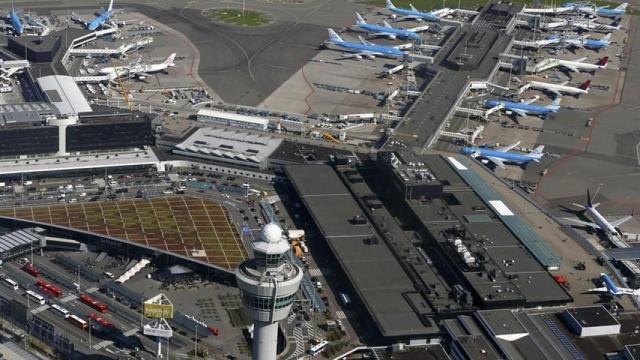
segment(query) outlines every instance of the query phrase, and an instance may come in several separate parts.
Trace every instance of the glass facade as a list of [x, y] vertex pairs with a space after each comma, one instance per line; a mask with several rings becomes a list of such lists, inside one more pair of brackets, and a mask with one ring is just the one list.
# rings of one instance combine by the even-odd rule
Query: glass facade
[[254, 296], [248, 293], [243, 293], [243, 297], [247, 306], [254, 309], [261, 310], [271, 310], [273, 309], [277, 310], [285, 308], [293, 303], [295, 295], [295, 293], [284, 297], [279, 297], [275, 299], [275, 308], [274, 308], [273, 299], [266, 297], [260, 297]]
[[59, 145], [58, 128], [53, 126], [43, 126], [43, 127], [9, 129], [0, 129], [0, 156], [23, 155], [57, 153]]
[[154, 144], [154, 137], [150, 120], [145, 121], [129, 122], [99, 123], [97, 124], [84, 124], [68, 126], [66, 130], [68, 151], [82, 151], [108, 149], [141, 147]]
[[262, 252], [255, 251], [254, 253], [256, 265], [267, 268], [273, 268], [277, 267], [281, 264], [287, 259], [287, 253], [281, 254], [266, 254]]

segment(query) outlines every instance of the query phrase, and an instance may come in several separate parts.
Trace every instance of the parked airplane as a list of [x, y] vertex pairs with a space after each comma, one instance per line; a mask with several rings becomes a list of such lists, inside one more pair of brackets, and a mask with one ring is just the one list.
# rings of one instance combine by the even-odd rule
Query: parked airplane
[[559, 84], [549, 83], [537, 81], [530, 81], [519, 89], [519, 94], [530, 88], [533, 89], [549, 92], [553, 94], [558, 97], [564, 94], [572, 95], [577, 97], [582, 94], [587, 94], [591, 86], [591, 81], [587, 80], [579, 86], [577, 87], [567, 85], [568, 81]]
[[102, 9], [97, 16], [86, 24], [88, 30], [93, 31], [102, 26], [107, 22], [114, 13], [113, 8], [113, 0], [110, 0], [109, 6], [106, 10]]
[[514, 148], [518, 146], [520, 142], [517, 143], [507, 146], [495, 149], [491, 149], [480, 147], [463, 147], [460, 152], [475, 158], [478, 157], [487, 159], [501, 168], [505, 168], [505, 163], [512, 163], [520, 165], [525, 164], [531, 161], [538, 162], [543, 155], [544, 144], [539, 146], [527, 154], [509, 152]]
[[345, 55], [343, 58], [352, 58], [361, 59], [364, 57], [371, 59], [373, 59], [377, 56], [400, 58], [405, 56], [405, 53], [400, 50], [403, 46], [397, 46], [397, 47], [377, 45], [364, 40], [360, 38], [360, 43], [344, 41], [333, 29], [329, 28], [328, 30], [329, 34], [329, 39], [326, 43], [333, 45], [346, 51], [354, 53]]
[[623, 295], [627, 295], [640, 296], [640, 289], [634, 289], [628, 288], [618, 287], [608, 275], [604, 273], [600, 274], [604, 286], [599, 288], [593, 288], [586, 291], [589, 292], [593, 292], [608, 293], [617, 297], [621, 297]]
[[558, 65], [572, 72], [578, 73], [581, 71], [587, 71], [593, 74], [595, 73], [595, 70], [602, 69], [606, 68], [609, 60], [609, 58], [605, 56], [597, 61], [595, 64], [583, 62], [589, 58], [585, 57], [575, 60], [568, 60], [554, 59], [557, 61]]
[[525, 26], [531, 29], [550, 30], [564, 27], [568, 25], [569, 21], [563, 18], [556, 18], [546, 19], [546, 21], [540, 21], [541, 15], [523, 15], [523, 17], [527, 16], [528, 20], [517, 20], [517, 25]]
[[592, 19], [588, 19], [577, 21], [570, 22], [571, 26], [583, 31], [589, 31], [594, 32], [607, 33], [620, 30], [621, 28], [620, 21], [621, 21], [620, 17], [609, 24], [605, 24], [594, 21]]
[[568, 13], [574, 11], [575, 7], [573, 6], [569, 6], [565, 5], [560, 7], [540, 8], [529, 8], [525, 7], [522, 11], [522, 13], [527, 14], [563, 14]]
[[17, 36], [23, 35], [24, 32], [30, 31], [38, 33], [42, 33], [46, 29], [48, 33], [48, 28], [41, 26], [36, 26], [29, 24], [24, 24], [21, 19], [19, 13], [15, 9], [12, 0], [11, 11], [7, 15], [5, 19], [6, 23], [0, 25], [3, 31], [9, 29]]
[[595, 50], [597, 51], [601, 49], [606, 48], [611, 44], [610, 40], [611, 36], [611, 32], [600, 39], [593, 39], [588, 37], [588, 35], [582, 36], [552, 36], [549, 38], [558, 39], [564, 44], [568, 47], [586, 48]]
[[535, 97], [529, 100], [521, 102], [514, 102], [503, 99], [488, 99], [483, 101], [484, 106], [488, 107], [489, 109], [486, 113], [488, 115], [496, 111], [503, 110], [508, 114], [511, 113], [524, 117], [530, 115], [534, 115], [544, 117], [550, 113], [557, 113], [560, 108], [560, 104], [561, 98], [557, 98], [547, 105], [542, 106], [540, 105], [532, 105], [532, 103], [539, 99]]
[[384, 26], [373, 24], [368, 24], [362, 17], [359, 13], [356, 13], [356, 26], [361, 29], [371, 33], [370, 36], [374, 36], [385, 37], [392, 39], [400, 38], [411, 39], [418, 41], [421, 41], [421, 38], [417, 31], [423, 31], [428, 29], [428, 27], [421, 27], [410, 29], [395, 28], [385, 21], [383, 22]]
[[0, 79], [6, 81], [10, 81], [10, 77], [26, 68], [30, 68], [30, 63], [26, 60], [9, 60], [7, 61], [0, 59]]
[[573, 6], [575, 9], [575, 11], [590, 15], [591, 16], [600, 16], [607, 17], [611, 18], [620, 17], [626, 13], [626, 8], [628, 7], [628, 3], [623, 3], [616, 7], [617, 8], [610, 9], [609, 6], [602, 6], [598, 7], [587, 4], [566, 3], [562, 6]]
[[425, 12], [417, 10], [413, 5], [410, 5], [410, 9], [398, 8], [393, 4], [391, 0], [386, 0], [386, 8], [393, 12], [393, 13], [401, 15], [400, 17], [395, 19], [397, 21], [407, 20], [439, 22], [442, 17], [446, 16], [455, 12], [457, 10], [446, 8]]
[[561, 38], [557, 37], [552, 38], [548, 38], [534, 41], [516, 40], [513, 41], [514, 46], [516, 46], [520, 48], [539, 49], [546, 47], [551, 47], [556, 45], [561, 42]]
[[170, 67], [175, 66], [174, 61], [176, 53], [172, 53], [164, 62], [155, 64], [145, 64], [139, 61], [129, 65], [110, 67], [106, 67], [99, 70], [99, 74], [104, 75], [113, 75], [121, 77], [125, 77], [127, 76], [132, 77], [134, 76], [141, 80], [149, 76], [153, 73], [165, 70]]
[[609, 221], [596, 210], [600, 203], [593, 204], [590, 195], [589, 190], [587, 190], [587, 202], [586, 206], [574, 203], [573, 205], [583, 210], [594, 222], [588, 222], [573, 218], [564, 218], [564, 219], [592, 229], [598, 230], [604, 233], [604, 235], [608, 237], [613, 235], [618, 236], [622, 235], [618, 228], [618, 227], [632, 218], [633, 214], [613, 221]]

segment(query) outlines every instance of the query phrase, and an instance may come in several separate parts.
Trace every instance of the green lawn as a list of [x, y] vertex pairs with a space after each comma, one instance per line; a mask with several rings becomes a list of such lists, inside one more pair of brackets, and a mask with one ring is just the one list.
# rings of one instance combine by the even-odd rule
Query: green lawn
[[261, 26], [272, 22], [272, 17], [266, 13], [249, 10], [245, 10], [243, 15], [242, 11], [238, 9], [211, 9], [203, 11], [203, 15], [214, 21], [218, 21], [233, 25], [250, 27]]
[[[409, 4], [413, 4], [418, 10], [431, 10], [437, 8], [442, 8], [443, 4], [447, 7], [456, 8], [459, 6], [466, 9], [476, 9], [486, 3], [488, 1], [468, 0], [451, 0], [443, 2], [442, 0], [392, 0], [395, 6], [403, 8], [409, 8]], [[616, 7], [621, 3], [612, 1], [600, 0], [595, 0], [594, 3], [598, 6], [609, 6], [614, 9]], [[384, 7], [387, 0], [363, 0], [362, 2], [380, 7]], [[638, 10], [629, 6], [627, 9], [627, 14], [634, 15], [640, 14]], [[529, 5], [534, 2], [531, 0], [511, 0], [516, 3], [523, 3]], [[558, 6], [564, 2], [557, 2]], [[541, 0], [542, 5], [546, 3]]]

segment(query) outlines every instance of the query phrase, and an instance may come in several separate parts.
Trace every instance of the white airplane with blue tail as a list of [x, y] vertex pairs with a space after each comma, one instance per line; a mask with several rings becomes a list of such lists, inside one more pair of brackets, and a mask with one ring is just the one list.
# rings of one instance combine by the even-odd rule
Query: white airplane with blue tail
[[640, 296], [640, 289], [635, 289], [620, 287], [618, 287], [608, 275], [604, 273], [600, 274], [604, 287], [589, 289], [588, 292], [607, 293], [617, 297], [624, 295]]
[[429, 26], [423, 26], [409, 29], [395, 28], [385, 21], [382, 23], [385, 25], [370, 24], [366, 22], [359, 13], [356, 13], [356, 27], [369, 33], [369, 36], [376, 37], [386, 37], [394, 40], [398, 38], [409, 39], [417, 41], [421, 41], [421, 38], [418, 32], [428, 30]]
[[338, 48], [354, 54], [345, 54], [342, 59], [351, 58], [360, 59], [364, 58], [373, 59], [376, 57], [403, 58], [407, 55], [400, 49], [404, 49], [408, 47], [407, 45], [389, 46], [377, 45], [360, 38], [360, 42], [352, 42], [343, 40], [333, 29], [329, 28], [328, 30], [329, 34], [329, 38], [325, 44], [332, 45]]
[[511, 151], [521, 143], [519, 141], [513, 144], [495, 149], [491, 149], [482, 147], [464, 147], [461, 149], [461, 153], [476, 158], [481, 158], [485, 159], [504, 169], [505, 167], [505, 163], [510, 163], [520, 165], [526, 164], [532, 161], [539, 162], [544, 155], [543, 151], [544, 149], [544, 145], [540, 145], [530, 152], [528, 153], [515, 153]]
[[420, 21], [427, 21], [438, 22], [444, 17], [457, 11], [456, 10], [448, 8], [439, 9], [428, 12], [418, 11], [414, 6], [410, 4], [410, 9], [399, 8], [394, 5], [391, 0], [386, 0], [386, 8], [395, 14], [402, 15], [394, 20], [399, 21], [407, 20]]
[[547, 105], [533, 105], [532, 103], [538, 100], [538, 96], [534, 98], [520, 102], [515, 102], [503, 99], [488, 99], [483, 101], [483, 105], [489, 108], [486, 113], [488, 115], [494, 112], [502, 110], [506, 112], [508, 115], [513, 114], [523, 117], [530, 115], [534, 115], [543, 118], [552, 113], [557, 113], [560, 108], [560, 103], [561, 99], [560, 96]]

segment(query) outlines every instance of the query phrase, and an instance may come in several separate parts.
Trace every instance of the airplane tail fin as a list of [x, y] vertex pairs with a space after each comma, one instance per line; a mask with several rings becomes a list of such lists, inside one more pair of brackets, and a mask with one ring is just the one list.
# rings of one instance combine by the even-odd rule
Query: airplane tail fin
[[113, 1], [115, 0], [110, 0], [110, 3], [108, 8], [107, 11], [109, 11], [109, 12], [113, 10]]
[[587, 207], [592, 208], [590, 207], [594, 207], [593, 206], [590, 194], [590, 190], [588, 188], [587, 191]]
[[540, 157], [543, 153], [545, 145], [540, 145], [531, 151], [530, 155], [540, 155]]
[[621, 19], [621, 17], [619, 17], [613, 21], [610, 25], [610, 26], [618, 28], [620, 27]]
[[392, 0], [386, 0], [386, 8], [389, 9], [394, 9], [396, 8], [392, 2], [390, 1]]
[[606, 56], [602, 58], [596, 63], [596, 65], [606, 67], [608, 63], [609, 59], [610, 58]]
[[173, 66], [175, 65], [174, 62], [176, 55], [176, 53], [172, 53], [163, 63], [165, 65], [169, 66]]
[[553, 111], [557, 111], [560, 107], [560, 105], [562, 98], [560, 97], [558, 97], [554, 99], [547, 107]]
[[356, 12], [356, 24], [358, 25], [362, 25], [366, 24], [366, 22], [359, 13]]
[[579, 89], [587, 91], [590, 89], [591, 85], [591, 80], [587, 80], [579, 86]]
[[626, 10], [626, 9], [628, 5], [628, 3], [624, 2], [626, 3], [623, 3], [614, 9], [615, 10]]
[[342, 39], [333, 29], [329, 28], [328, 29], [329, 37], [330, 41], [336, 42], [340, 42], [344, 41]]

